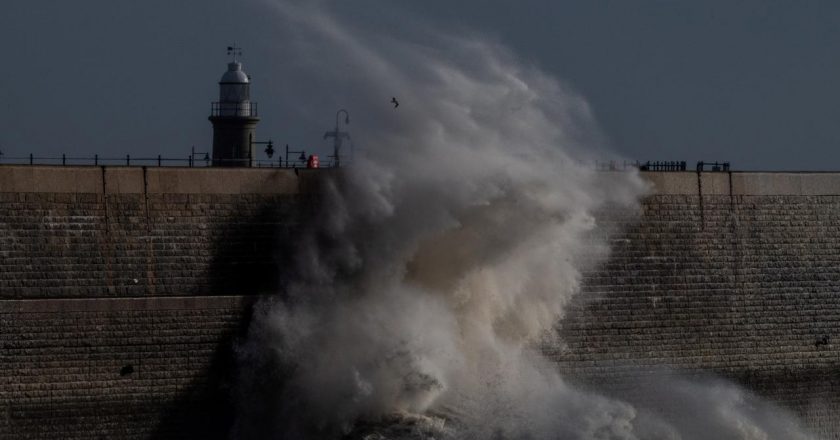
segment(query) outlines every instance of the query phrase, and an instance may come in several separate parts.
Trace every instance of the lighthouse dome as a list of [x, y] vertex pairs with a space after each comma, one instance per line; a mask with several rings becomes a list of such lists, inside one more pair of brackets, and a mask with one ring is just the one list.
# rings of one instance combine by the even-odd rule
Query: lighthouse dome
[[250, 81], [248, 76], [242, 69], [242, 64], [236, 61], [228, 63], [228, 70], [224, 74], [219, 82], [220, 88], [220, 102], [227, 103], [244, 103], [250, 100]]
[[238, 62], [232, 62], [228, 64], [228, 69], [223, 75], [219, 83], [225, 83], [246, 84], [250, 82], [248, 75], [242, 70], [242, 64]]

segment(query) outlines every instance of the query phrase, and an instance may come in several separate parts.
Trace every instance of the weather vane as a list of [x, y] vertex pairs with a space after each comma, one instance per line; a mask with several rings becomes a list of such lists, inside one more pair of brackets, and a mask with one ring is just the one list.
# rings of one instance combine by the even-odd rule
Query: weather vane
[[227, 46], [227, 54], [233, 56], [233, 62], [237, 62], [237, 56], [242, 56], [242, 49], [241, 47], [237, 47], [235, 43], [231, 46]]

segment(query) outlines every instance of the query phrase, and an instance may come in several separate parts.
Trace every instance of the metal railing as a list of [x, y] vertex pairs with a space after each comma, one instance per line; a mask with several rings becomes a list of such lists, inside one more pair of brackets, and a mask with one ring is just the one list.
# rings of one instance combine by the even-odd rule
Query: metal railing
[[[640, 168], [640, 163], [637, 161], [626, 161], [628, 160], [619, 161], [615, 160], [605, 161], [594, 160], [593, 165], [594, 169], [598, 171], [626, 171]], [[586, 167], [589, 166], [587, 162], [581, 162], [580, 166]]]
[[[164, 157], [160, 155], [153, 157], [133, 157], [129, 155], [121, 157], [95, 155], [91, 157], [71, 157], [64, 154], [60, 156], [7, 156], [0, 153], [0, 164], [30, 165], [97, 166], [108, 165], [112, 166], [203, 167], [217, 166], [246, 167], [273, 168], [307, 168], [308, 162], [305, 156], [296, 158], [294, 154], [278, 155], [277, 159], [254, 160], [250, 159], [213, 159], [203, 152], [204, 156], [194, 153], [186, 157]], [[630, 170], [651, 171], [687, 171], [687, 163], [683, 161], [647, 161], [643, 163], [639, 161], [594, 161], [588, 162], [575, 162], [576, 167], [591, 167], [598, 171], [626, 171]], [[697, 165], [697, 171], [730, 171], [730, 162], [709, 162], [699, 161]], [[318, 168], [331, 168], [336, 165], [334, 159], [320, 160]]]
[[211, 116], [216, 117], [254, 117], [258, 116], [258, 106], [256, 102], [245, 102], [241, 103], [233, 102], [211, 102]]
[[639, 170], [644, 171], [687, 171], [687, 161], [647, 161], [644, 163], [638, 165]]
[[709, 167], [709, 171], [718, 172], [723, 171], [725, 172], [730, 170], [730, 162], [710, 162], [698, 161], [696, 169], [698, 172], [705, 171]]
[[[595, 161], [595, 169], [602, 171], [620, 171], [634, 168], [643, 171], [675, 172], [680, 171], [688, 171], [687, 161], [650, 161], [642, 162], [638, 161], [632, 162], [625, 161], [621, 162], [615, 161]], [[697, 171], [701, 171], [724, 172], [729, 171], [731, 166], [729, 162], [710, 162], [698, 161], [696, 167]]]
[[[637, 163], [637, 167], [642, 171], [686, 171], [688, 170], [686, 161], [648, 161], [644, 163]], [[711, 162], [699, 161], [696, 165], [696, 171], [726, 172], [730, 170], [730, 162]]]
[[[64, 154], [60, 156], [36, 156], [32, 154], [26, 156], [12, 156], [0, 155], [0, 164], [21, 165], [47, 165], [70, 166], [123, 166], [188, 167], [207, 167], [216, 166], [247, 167], [250, 163], [251, 167], [266, 168], [307, 168], [307, 160], [293, 159], [285, 160], [281, 157], [273, 160], [229, 159], [196, 158], [191, 156], [183, 157], [164, 157], [160, 155], [153, 157], [133, 157], [129, 155], [122, 157], [105, 156], [95, 155], [91, 157], [71, 157]], [[332, 161], [320, 161], [319, 168], [329, 168], [333, 167]]]

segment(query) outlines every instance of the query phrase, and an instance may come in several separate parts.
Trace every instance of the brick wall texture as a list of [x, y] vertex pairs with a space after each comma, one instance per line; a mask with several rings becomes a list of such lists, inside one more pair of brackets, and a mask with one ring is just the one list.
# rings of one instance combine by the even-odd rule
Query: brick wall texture
[[250, 302], [247, 297], [217, 297], [185, 298], [4, 301], [0, 308], [2, 357], [0, 364], [0, 438], [16, 439], [167, 438], [224, 438], [233, 415], [227, 391], [233, 366], [232, 346], [241, 333]]
[[302, 176], [290, 170], [154, 170], [103, 168], [0, 167], [0, 439], [135, 439], [226, 438], [234, 415], [230, 387], [235, 368], [233, 350], [246, 331], [251, 306], [262, 294], [277, 290], [283, 259], [278, 250], [291, 239], [310, 203]]
[[[284, 256], [275, 250], [291, 240], [313, 201], [299, 177], [288, 170], [153, 171], [74, 168], [72, 180], [59, 167], [0, 168], [0, 438], [226, 438], [231, 416], [230, 388], [235, 341], [244, 335], [251, 305], [260, 294], [273, 292], [278, 284]], [[617, 225], [611, 257], [603, 266], [585, 274], [584, 288], [559, 326], [560, 340], [544, 348], [572, 380], [619, 390], [668, 374], [691, 375], [714, 374], [729, 378], [797, 412], [817, 431], [831, 436], [840, 431], [840, 299], [840, 175], [814, 177], [733, 174], [706, 183], [689, 172], [683, 176], [650, 174], [655, 191], [643, 200], [640, 214], [606, 212], [600, 220]]]
[[[294, 195], [282, 194], [258, 195], [248, 194], [101, 194], [0, 193], [0, 260], [0, 291], [4, 299], [116, 297], [159, 295], [203, 295], [215, 293], [217, 277], [242, 270], [249, 272], [276, 271], [271, 252], [276, 240], [297, 221], [298, 198]], [[250, 285], [241, 285], [250, 294]]]
[[840, 430], [840, 244], [840, 195], [714, 195], [664, 194], [645, 198], [639, 220], [623, 219], [623, 231], [612, 238], [612, 254], [606, 264], [585, 276], [584, 288], [560, 326], [561, 341], [545, 348], [568, 376], [602, 387], [632, 388], [669, 374], [692, 377], [713, 374], [739, 382], [757, 393], [797, 412], [816, 432], [835, 438]]

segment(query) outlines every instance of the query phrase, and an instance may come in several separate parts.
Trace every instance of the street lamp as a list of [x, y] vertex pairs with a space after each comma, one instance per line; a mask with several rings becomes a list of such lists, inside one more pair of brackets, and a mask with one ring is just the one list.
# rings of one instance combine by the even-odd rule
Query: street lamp
[[304, 150], [294, 151], [289, 150], [289, 146], [287, 143], [285, 146], [285, 156], [286, 166], [288, 167], [290, 162], [289, 161], [289, 155], [290, 153], [295, 154], [299, 153], [300, 155], [298, 158], [299, 161], [305, 164], [307, 159], [306, 155]]
[[350, 140], [349, 132], [341, 132], [339, 129], [339, 117], [341, 113], [345, 113], [345, 125], [349, 125], [350, 122], [349, 117], [349, 112], [344, 109], [339, 109], [336, 113], [335, 131], [329, 131], [324, 133], [324, 140], [330, 137], [334, 138], [334, 155], [333, 153], [335, 167], [340, 167], [340, 157], [339, 153], [342, 142], [342, 139]]
[[[267, 155], [269, 159], [272, 157], [274, 152], [272, 140], [269, 139], [268, 141], [255, 141], [251, 140], [250, 145], [260, 144], [261, 145], [266, 145], [266, 147], [264, 151], [266, 155]], [[249, 147], [249, 153], [251, 149]]]

